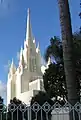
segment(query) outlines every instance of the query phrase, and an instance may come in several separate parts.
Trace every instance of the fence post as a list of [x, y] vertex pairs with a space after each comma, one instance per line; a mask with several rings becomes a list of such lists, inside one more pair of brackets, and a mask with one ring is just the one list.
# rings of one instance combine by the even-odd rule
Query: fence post
[[28, 120], [30, 120], [30, 107], [28, 105]]

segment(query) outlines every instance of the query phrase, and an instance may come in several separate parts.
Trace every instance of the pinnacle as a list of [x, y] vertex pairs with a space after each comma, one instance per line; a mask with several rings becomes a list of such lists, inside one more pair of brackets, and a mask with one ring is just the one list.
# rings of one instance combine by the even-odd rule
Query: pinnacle
[[30, 12], [30, 8], [28, 8], [28, 15]]

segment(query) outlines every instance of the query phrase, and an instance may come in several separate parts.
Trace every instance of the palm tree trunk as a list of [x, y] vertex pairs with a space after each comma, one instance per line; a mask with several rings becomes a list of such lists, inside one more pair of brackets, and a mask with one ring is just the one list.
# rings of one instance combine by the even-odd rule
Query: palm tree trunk
[[75, 62], [73, 56], [74, 56], [73, 51], [73, 47], [72, 32], [71, 21], [69, 7], [68, 0], [58, 0], [59, 11], [60, 15], [60, 21], [61, 31], [62, 37], [63, 51], [63, 55], [64, 65], [66, 80], [68, 95], [68, 100], [73, 106], [78, 100], [77, 89], [75, 88], [77, 88], [76, 84], [77, 86], [76, 81], [76, 75], [75, 66]]

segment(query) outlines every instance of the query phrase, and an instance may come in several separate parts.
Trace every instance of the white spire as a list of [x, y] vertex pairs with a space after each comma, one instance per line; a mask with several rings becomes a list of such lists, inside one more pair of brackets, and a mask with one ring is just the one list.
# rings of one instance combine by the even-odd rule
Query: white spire
[[[23, 53], [23, 49], [21, 45], [20, 56], [20, 61], [19, 65], [21, 65], [19, 66], [24, 65], [24, 60]], [[25, 66], [23, 66], [23, 67], [24, 67]]]
[[40, 49], [40, 45], [38, 41], [38, 46], [37, 47], [39, 51]]
[[38, 41], [38, 44], [36, 50], [37, 54], [40, 50], [40, 46]]
[[27, 45], [32, 44], [30, 43], [32, 40], [32, 32], [30, 19], [30, 9], [28, 7], [28, 11], [27, 24], [27, 28], [26, 37]]
[[21, 45], [20, 55], [20, 59], [21, 61], [21, 57], [23, 54], [23, 49]]
[[11, 68], [14, 64], [13, 59], [12, 57]]
[[33, 40], [33, 41], [35, 49], [36, 51], [36, 43], [35, 36]]
[[35, 36], [34, 38], [33, 41], [33, 43], [37, 42], [35, 40]]
[[14, 64], [13, 59], [12, 57], [11, 68], [10, 66], [10, 71], [12, 74], [16, 72], [16, 66]]

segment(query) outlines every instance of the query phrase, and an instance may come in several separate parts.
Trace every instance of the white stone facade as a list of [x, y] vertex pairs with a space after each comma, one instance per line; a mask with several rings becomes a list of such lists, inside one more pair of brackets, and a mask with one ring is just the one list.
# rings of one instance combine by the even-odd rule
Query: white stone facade
[[37, 93], [37, 91], [42, 90], [43, 90], [43, 84], [41, 68], [41, 57], [39, 45], [39, 43], [37, 47], [36, 46], [35, 39], [33, 39], [31, 27], [30, 18], [30, 11], [28, 8], [27, 28], [26, 39], [24, 42], [24, 48], [21, 47], [20, 53], [20, 57], [19, 64], [17, 68], [16, 67], [13, 62], [13, 59], [12, 61], [10, 69], [8, 74], [7, 89], [7, 106], [10, 102], [10, 99], [13, 99], [15, 97], [21, 100], [27, 104], [29, 103], [31, 97]]

